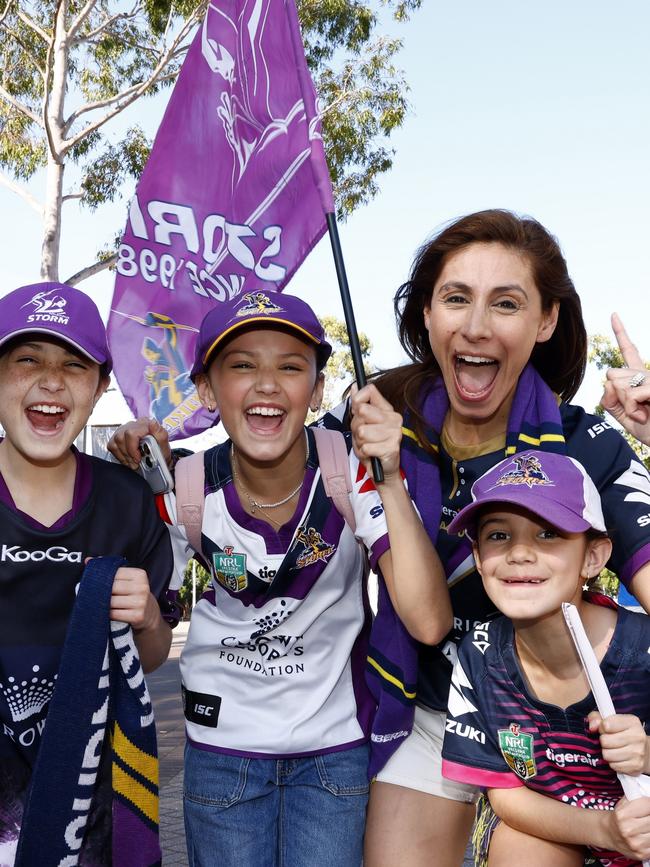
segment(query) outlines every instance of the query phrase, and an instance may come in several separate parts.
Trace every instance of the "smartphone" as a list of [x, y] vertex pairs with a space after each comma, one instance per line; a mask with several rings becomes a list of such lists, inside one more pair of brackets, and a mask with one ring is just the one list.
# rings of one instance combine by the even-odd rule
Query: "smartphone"
[[140, 472], [155, 494], [166, 493], [174, 489], [173, 478], [155, 438], [151, 435], [147, 435], [140, 440], [139, 447], [142, 457], [140, 461]]

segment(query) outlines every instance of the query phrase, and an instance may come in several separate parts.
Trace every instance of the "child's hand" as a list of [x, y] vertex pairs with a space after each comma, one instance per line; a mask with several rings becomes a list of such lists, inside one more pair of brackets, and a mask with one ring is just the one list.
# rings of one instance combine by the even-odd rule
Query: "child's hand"
[[402, 417], [380, 393], [372, 383], [359, 391], [353, 386], [351, 398], [353, 445], [357, 456], [370, 472], [370, 457], [380, 457], [386, 481], [392, 476], [399, 477], [400, 461], [400, 447], [402, 436]]
[[627, 714], [617, 714], [603, 719], [597, 711], [593, 711], [588, 717], [589, 729], [592, 733], [598, 732], [600, 736], [600, 742], [604, 760], [615, 772], [633, 775], [637, 775], [645, 771], [648, 766], [649, 752], [649, 742], [641, 722], [636, 716]]
[[650, 797], [641, 797], [630, 801], [622, 797], [613, 811], [603, 811], [603, 816], [609, 827], [607, 839], [603, 840], [604, 848], [610, 848], [632, 860], [644, 861], [650, 857]]
[[134, 470], [138, 470], [141, 454], [139, 448], [140, 440], [145, 436], [150, 434], [154, 436], [169, 467], [172, 456], [168, 434], [165, 428], [154, 419], [143, 417], [129, 422], [119, 427], [108, 442], [107, 448], [119, 462]]
[[142, 569], [127, 567], [120, 567], [117, 571], [114, 579], [110, 604], [110, 619], [129, 624], [136, 631], [148, 630], [157, 627], [160, 617], [159, 605], [150, 591], [147, 573]]

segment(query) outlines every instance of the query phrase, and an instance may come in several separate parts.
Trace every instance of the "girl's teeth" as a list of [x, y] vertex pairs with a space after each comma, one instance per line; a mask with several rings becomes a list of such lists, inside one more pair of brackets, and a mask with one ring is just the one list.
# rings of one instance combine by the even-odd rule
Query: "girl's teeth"
[[279, 416], [283, 414], [281, 410], [276, 408], [266, 407], [254, 407], [247, 410], [247, 414], [252, 414], [266, 416]]
[[41, 412], [47, 414], [53, 414], [66, 412], [64, 408], [56, 406], [44, 405], [36, 405], [29, 408], [30, 410], [35, 411]]

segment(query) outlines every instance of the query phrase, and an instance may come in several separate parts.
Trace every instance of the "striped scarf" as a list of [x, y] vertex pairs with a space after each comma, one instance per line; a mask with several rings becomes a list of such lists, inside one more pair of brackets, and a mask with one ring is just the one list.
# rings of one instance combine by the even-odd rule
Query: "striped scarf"
[[[384, 582], [380, 575], [379, 582], [378, 611], [371, 632], [367, 671], [369, 685], [378, 705], [371, 736], [370, 776], [374, 777], [412, 729], [417, 690], [418, 662], [418, 644], [407, 632], [394, 610]], [[531, 448], [561, 453], [566, 451], [557, 397], [529, 362], [520, 376], [508, 420], [504, 457]], [[406, 413], [401, 453], [401, 464], [407, 478], [411, 496], [416, 504], [429, 537], [435, 542], [438, 536], [442, 503], [439, 469], [437, 458], [421, 446]], [[429, 425], [425, 435], [436, 454], [440, 448], [440, 434], [449, 404], [447, 393], [440, 376], [428, 388], [422, 399], [422, 413]]]
[[60, 667], [26, 801], [15, 867], [69, 867], [78, 864], [107, 729], [112, 749], [112, 864], [121, 867], [153, 867], [161, 862], [158, 834], [158, 765], [155, 727], [152, 707], [130, 626], [109, 620], [111, 590], [115, 573], [125, 563], [118, 557], [93, 558], [84, 570], [63, 649]]

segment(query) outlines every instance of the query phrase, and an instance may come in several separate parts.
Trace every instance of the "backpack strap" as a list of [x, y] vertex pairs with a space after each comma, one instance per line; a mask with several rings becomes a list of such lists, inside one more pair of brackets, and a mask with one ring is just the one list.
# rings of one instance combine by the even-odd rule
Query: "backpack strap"
[[201, 554], [201, 533], [205, 500], [205, 481], [204, 452], [198, 452], [178, 461], [175, 468], [175, 485], [177, 520], [179, 524], [183, 525], [188, 541], [195, 552]]
[[345, 438], [341, 432], [324, 428], [312, 427], [311, 429], [314, 435], [322, 478], [326, 494], [330, 497], [352, 531], [356, 533], [356, 522], [350, 496], [353, 488], [350, 474], [349, 457]]

